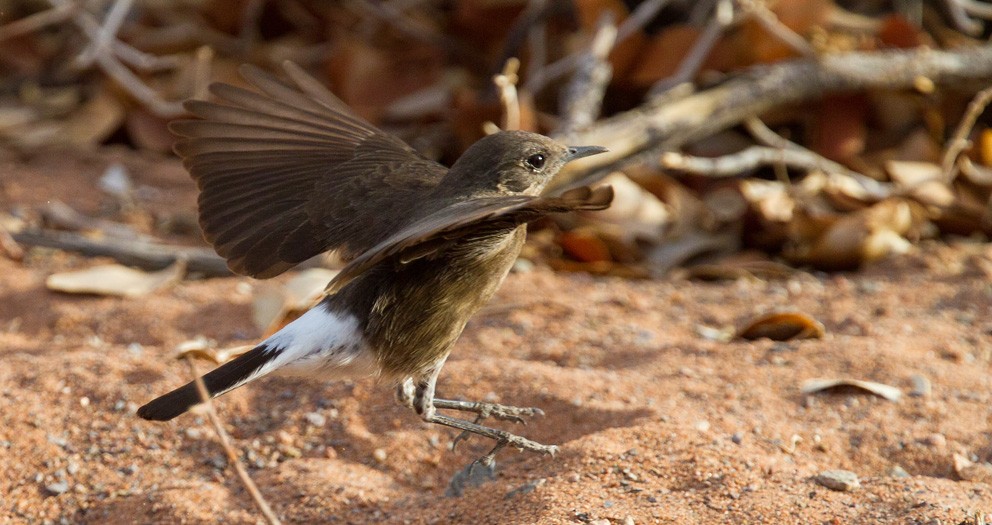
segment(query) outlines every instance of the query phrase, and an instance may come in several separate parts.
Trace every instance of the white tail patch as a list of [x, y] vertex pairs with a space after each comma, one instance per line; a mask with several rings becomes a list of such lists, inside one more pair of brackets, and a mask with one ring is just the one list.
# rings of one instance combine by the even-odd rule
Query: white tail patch
[[223, 391], [226, 392], [267, 374], [272, 373], [291, 375], [313, 376], [325, 379], [359, 378], [375, 375], [378, 369], [377, 362], [362, 335], [357, 318], [352, 315], [332, 312], [322, 302], [259, 344], [272, 357], [249, 376]]

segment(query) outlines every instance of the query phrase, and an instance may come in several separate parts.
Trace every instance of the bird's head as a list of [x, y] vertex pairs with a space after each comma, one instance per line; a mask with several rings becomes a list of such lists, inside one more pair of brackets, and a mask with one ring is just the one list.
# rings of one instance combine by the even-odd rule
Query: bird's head
[[447, 191], [454, 191], [461, 195], [497, 194], [504, 195], [538, 195], [552, 178], [568, 161], [608, 151], [600, 146], [569, 147], [543, 135], [522, 131], [502, 131], [481, 139], [468, 148], [449, 171], [441, 185]]

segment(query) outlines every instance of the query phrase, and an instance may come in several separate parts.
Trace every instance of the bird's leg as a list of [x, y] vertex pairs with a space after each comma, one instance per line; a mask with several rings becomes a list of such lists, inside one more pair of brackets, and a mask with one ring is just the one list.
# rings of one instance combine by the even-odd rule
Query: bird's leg
[[507, 446], [539, 453], [553, 455], [559, 450], [557, 446], [541, 444], [502, 430], [483, 426], [477, 423], [451, 417], [435, 413], [437, 408], [450, 408], [474, 412], [484, 417], [481, 411], [485, 407], [487, 414], [496, 417], [490, 406], [495, 406], [513, 410], [517, 407], [506, 407], [484, 403], [455, 402], [434, 399], [435, 386], [439, 369], [416, 384], [413, 399], [413, 408], [425, 421], [461, 430], [462, 434], [456, 438], [455, 443], [469, 434], [476, 434], [493, 440], [497, 443], [492, 451], [475, 462], [491, 468], [496, 452]]

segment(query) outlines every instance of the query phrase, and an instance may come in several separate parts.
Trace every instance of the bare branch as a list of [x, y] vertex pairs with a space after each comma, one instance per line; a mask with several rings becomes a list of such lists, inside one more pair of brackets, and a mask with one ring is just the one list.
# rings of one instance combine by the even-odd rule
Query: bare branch
[[657, 97], [678, 85], [689, 82], [694, 78], [702, 66], [713, 47], [726, 29], [740, 22], [740, 17], [734, 15], [733, 4], [728, 0], [719, 0], [709, 23], [694, 43], [692, 48], [680, 64], [678, 70], [672, 75], [656, 82], [650, 89], [648, 94], [649, 98]]
[[150, 270], [160, 270], [174, 263], [177, 259], [186, 258], [187, 268], [190, 273], [198, 273], [208, 276], [227, 276], [231, 275], [225, 261], [210, 250], [203, 248], [178, 247], [116, 239], [95, 240], [76, 233], [37, 230], [12, 233], [13, 239], [24, 246], [38, 246], [52, 248], [79, 253], [90, 256], [108, 256], [123, 264]]
[[978, 118], [992, 100], [992, 86], [981, 91], [973, 98], [955, 132], [946, 145], [944, 155], [942, 159], [942, 167], [945, 181], [951, 182], [957, 174], [958, 168], [957, 160], [960, 154], [972, 144], [968, 138]]
[[500, 98], [504, 108], [504, 130], [516, 130], [520, 129], [520, 108], [516, 88], [516, 84], [518, 80], [518, 72], [520, 65], [519, 59], [515, 58], [509, 58], [504, 66], [502, 73], [494, 76], [493, 81], [499, 91]]
[[[660, 103], [652, 100], [638, 108], [599, 121], [588, 129], [578, 132], [576, 138], [587, 144], [596, 144], [609, 148], [610, 152], [577, 161], [569, 165], [561, 183], [567, 184], [570, 178], [578, 178], [593, 170], [604, 172], [620, 165], [653, 159], [659, 150], [669, 151], [737, 124], [776, 107], [819, 98], [829, 93], [850, 92], [868, 89], [911, 89], [923, 79], [936, 85], [992, 79], [992, 45], [948, 50], [919, 49], [846, 53], [820, 57], [815, 60], [801, 59], [753, 68], [747, 73], [710, 89]], [[638, 158], [642, 154], [648, 158]]]
[[582, 57], [575, 75], [565, 91], [562, 104], [562, 119], [557, 135], [567, 137], [576, 130], [585, 128], [592, 124], [599, 115], [606, 88], [612, 77], [612, 68], [607, 59], [616, 42], [617, 28], [608, 12], [599, 21], [597, 31], [588, 50]]
[[238, 453], [233, 447], [213, 404], [207, 389], [197, 370], [195, 363], [191, 355], [185, 355], [184, 359], [188, 365], [200, 399], [206, 410], [207, 416], [215, 430], [221, 445], [227, 455], [229, 464], [233, 466], [239, 479], [266, 520], [269, 525], [281, 525], [280, 521], [260, 492], [240, 460]]
[[117, 33], [133, 5], [133, 0], [115, 0], [103, 24], [95, 36], [91, 36], [90, 44], [81, 51], [75, 61], [75, 66], [81, 69], [89, 68], [99, 55], [108, 52], [112, 42], [116, 40]]
[[674, 152], [668, 152], [661, 155], [660, 161], [662, 168], [677, 170], [693, 174], [714, 177], [731, 177], [743, 175], [747, 172], [765, 166], [780, 163], [790, 167], [808, 170], [823, 170], [823, 158], [808, 150], [782, 149], [760, 146], [752, 146], [739, 152], [714, 158], [692, 156]]
[[0, 27], [0, 41], [12, 38], [37, 31], [49, 26], [58, 24], [72, 17], [79, 8], [78, 4], [70, 3], [66, 3], [31, 15], [7, 24]]

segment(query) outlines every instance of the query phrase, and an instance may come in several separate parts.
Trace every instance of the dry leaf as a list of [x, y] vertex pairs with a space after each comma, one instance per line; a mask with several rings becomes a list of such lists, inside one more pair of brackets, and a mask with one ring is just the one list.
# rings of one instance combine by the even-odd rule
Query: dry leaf
[[901, 397], [902, 393], [899, 388], [879, 383], [854, 379], [848, 379], [840, 378], [838, 379], [812, 379], [803, 383], [800, 391], [804, 394], [812, 394], [840, 388], [851, 388], [876, 395], [890, 401], [898, 401]]
[[763, 338], [779, 341], [784, 341], [796, 339], [822, 338], [825, 333], [824, 325], [807, 314], [799, 312], [777, 312], [760, 316], [747, 322], [742, 328], [737, 331], [736, 337], [751, 340]]
[[581, 228], [561, 233], [557, 241], [568, 255], [581, 262], [585, 262], [608, 261], [612, 260], [608, 246], [599, 237], [594, 231], [589, 228]]
[[82, 270], [53, 274], [46, 281], [47, 288], [54, 291], [79, 294], [92, 294], [108, 296], [138, 297], [179, 282], [185, 274], [185, 262], [179, 260], [163, 270], [152, 272], [143, 271], [116, 264], [96, 266]]
[[992, 129], [984, 129], [981, 133], [979, 138], [980, 150], [980, 156], [982, 164], [988, 167], [992, 167]]
[[602, 180], [602, 184], [611, 185], [614, 190], [614, 199], [610, 207], [589, 215], [592, 219], [621, 226], [618, 236], [625, 242], [633, 242], [637, 239], [658, 242], [665, 228], [673, 219], [667, 206], [656, 196], [632, 180], [622, 172], [614, 172]]
[[182, 359], [187, 357], [209, 361], [217, 365], [222, 364], [254, 348], [254, 345], [244, 345], [222, 349], [215, 348], [216, 343], [201, 336], [195, 339], [186, 341], [176, 346], [176, 359]]
[[266, 336], [270, 335], [307, 311], [323, 296], [326, 285], [338, 272], [321, 268], [311, 268], [298, 273], [281, 288], [264, 288], [254, 297], [252, 305], [254, 323]]

